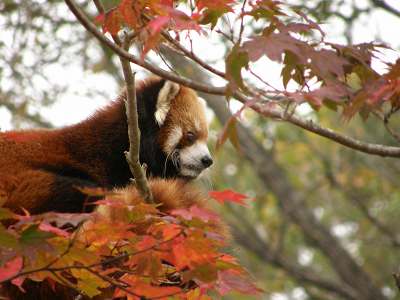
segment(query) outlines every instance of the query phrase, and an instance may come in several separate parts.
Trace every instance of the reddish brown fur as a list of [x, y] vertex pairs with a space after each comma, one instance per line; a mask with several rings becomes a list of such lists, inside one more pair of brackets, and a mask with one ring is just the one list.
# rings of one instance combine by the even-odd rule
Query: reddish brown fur
[[13, 132], [0, 135], [0, 189], [7, 200], [7, 206], [15, 210], [21, 207], [30, 210], [42, 204], [40, 201], [46, 199], [50, 192], [50, 187], [54, 180], [54, 175], [39, 170], [31, 169], [28, 165], [43, 162], [52, 162], [60, 164], [65, 164], [69, 162], [69, 155], [65, 150], [61, 143], [61, 136], [57, 136], [57, 132], [49, 131], [27, 131], [18, 133]]
[[[160, 144], [163, 145], [174, 128], [178, 126], [183, 129], [183, 138], [178, 146], [181, 147], [187, 146], [192, 143], [186, 139], [186, 135], [189, 131], [196, 135], [196, 140], [207, 141], [208, 135], [208, 129], [204, 105], [202, 105], [194, 91], [186, 87], [182, 87], [177, 97], [172, 100], [171, 105], [171, 109], [160, 132]], [[195, 113], [197, 118], [193, 118], [193, 113]], [[196, 126], [196, 121], [199, 124]]]
[[[131, 175], [123, 154], [128, 147], [124, 102], [125, 96], [121, 95], [117, 100], [90, 118], [78, 124], [55, 130], [31, 130], [0, 133], [0, 203], [16, 211], [23, 207], [32, 213], [38, 213], [51, 210], [78, 212], [82, 210], [83, 194], [76, 188], [80, 186], [101, 186], [109, 188], [126, 185]], [[208, 132], [203, 108], [192, 90], [181, 87], [178, 96], [172, 100], [170, 112], [158, 135], [158, 145], [163, 145], [170, 130], [176, 125], [187, 131], [192, 131], [201, 140], [206, 140]], [[164, 212], [174, 208], [187, 207], [194, 203], [204, 206], [204, 197], [180, 181], [169, 181], [151, 180], [151, 186], [155, 199], [163, 204], [161, 208]], [[27, 294], [21, 294], [16, 287], [6, 290], [11, 300], [36, 299], [73, 299], [75, 292], [59, 286], [57, 292], [53, 292], [48, 285], [26, 282]], [[164, 154], [150, 143], [148, 148], [142, 146], [141, 157], [151, 151], [154, 156], [150, 156], [149, 169], [156, 176], [162, 174], [165, 158]], [[155, 92], [143, 93], [149, 89], [162, 88], [159, 85], [160, 79], [152, 79], [142, 82], [137, 87], [137, 94], [143, 96], [142, 109], [153, 97]], [[126, 195], [128, 201], [140, 201], [137, 191], [129, 187], [121, 191]], [[154, 126], [148, 129], [150, 133], [142, 131], [142, 142], [147, 135], [154, 135]], [[178, 174], [171, 170], [166, 176], [174, 177]], [[197, 128], [194, 120], [193, 113], [197, 113]], [[183, 146], [186, 142], [184, 138], [181, 142]], [[155, 160], [155, 166], [150, 165]], [[221, 225], [221, 232], [225, 231]], [[0, 290], [0, 295], [5, 292]]]
[[[150, 189], [152, 190], [154, 201], [159, 204], [158, 209], [163, 212], [168, 213], [173, 210], [179, 208], [188, 208], [194, 205], [205, 207], [207, 206], [207, 197], [199, 190], [190, 184], [182, 180], [176, 179], [175, 180], [169, 179], [154, 179], [149, 180]], [[115, 193], [120, 196], [127, 205], [135, 205], [144, 201], [135, 187], [132, 185], [121, 189], [115, 190]], [[100, 206], [98, 211], [111, 219], [120, 219], [119, 209], [117, 208], [106, 206]]]
[[[76, 186], [101, 186], [109, 188], [125, 186], [128, 182], [131, 175], [123, 154], [128, 148], [127, 128], [124, 103], [126, 94], [122, 94], [118, 99], [86, 120], [75, 125], [53, 130], [40, 129], [0, 133], [0, 201], [6, 201], [6, 206], [18, 211], [21, 206], [34, 213], [51, 210], [66, 211], [81, 211], [84, 195], [80, 195], [79, 201], [74, 201], [78, 196]], [[179, 93], [171, 102], [170, 109], [164, 124], [159, 128], [153, 117], [154, 111], [150, 111], [156, 100], [163, 83], [159, 78], [151, 78], [137, 84], [137, 90], [140, 121], [142, 132], [141, 161], [147, 163], [150, 175], [174, 178], [179, 173], [169, 161], [166, 173], [164, 167], [167, 153], [162, 152], [164, 142], [173, 126], [180, 126], [186, 131], [194, 131], [200, 139], [206, 140], [208, 134], [204, 110], [195, 93], [189, 88], [181, 87]]]

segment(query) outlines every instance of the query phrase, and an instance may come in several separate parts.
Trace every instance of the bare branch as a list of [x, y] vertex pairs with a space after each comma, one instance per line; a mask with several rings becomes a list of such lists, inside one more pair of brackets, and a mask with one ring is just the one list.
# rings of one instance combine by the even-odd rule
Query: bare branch
[[245, 8], [247, 0], [244, 0], [242, 6], [241, 11], [241, 15], [240, 28], [239, 35], [237, 43], [239, 46], [241, 43], [244, 30], [244, 22], [245, 12]]
[[120, 57], [127, 86], [127, 98], [125, 101], [126, 110], [128, 126], [128, 130], [130, 145], [129, 151], [125, 153], [126, 159], [129, 165], [130, 169], [134, 176], [136, 186], [144, 199], [148, 203], [152, 203], [154, 202], [151, 191], [148, 184], [145, 172], [139, 161], [140, 141], [140, 131], [138, 121], [137, 107], [134, 74], [132, 72], [128, 61]]
[[392, 115], [392, 112], [389, 112], [389, 114], [385, 114], [384, 117], [381, 113], [375, 112], [374, 111], [374, 115], [382, 121], [385, 127], [385, 128], [388, 132], [396, 141], [400, 143], [400, 134], [398, 133], [393, 129], [391, 127], [389, 124], [390, 119]]
[[102, 14], [105, 12], [104, 9], [104, 8], [100, 0], [93, 0], [94, 3], [99, 13]]
[[261, 105], [256, 103], [250, 107], [266, 117], [272, 117], [276, 119], [286, 121], [292, 124], [321, 136], [358, 151], [366, 153], [386, 157], [400, 157], [400, 147], [389, 146], [378, 144], [364, 142], [350, 137], [336, 132], [331, 129], [322, 127], [311, 120], [305, 120], [293, 114], [284, 114], [281, 109]]
[[398, 17], [400, 17], [400, 11], [397, 10], [388, 4], [383, 0], [371, 0], [372, 3], [377, 7], [381, 8], [390, 13]]
[[[126, 98], [125, 103], [128, 127], [129, 145], [129, 151], [125, 151], [125, 156], [131, 172], [135, 178], [134, 182], [140, 194], [147, 203], [154, 203], [153, 197], [146, 177], [145, 166], [141, 167], [139, 158], [140, 148], [140, 138], [141, 134], [138, 122], [137, 104], [135, 84], [135, 75], [132, 71], [129, 60], [119, 56], [121, 63], [126, 85]], [[125, 51], [129, 51], [130, 41], [131, 38], [126, 33], [123, 42], [123, 48]], [[104, 13], [104, 8], [99, 0], [94, 0], [95, 5], [99, 13]], [[121, 41], [117, 36], [113, 36], [114, 42], [119, 45], [121, 45]]]
[[[140, 136], [141, 134], [138, 122], [137, 104], [135, 84], [135, 73], [133, 73], [129, 61], [120, 56], [120, 59], [126, 83], [127, 99], [125, 100], [128, 128], [128, 132], [130, 144], [129, 151], [125, 153], [126, 159], [129, 165], [131, 171], [134, 176], [136, 186], [142, 196], [147, 203], [154, 203], [153, 197], [146, 177], [145, 170], [146, 167], [140, 165], [139, 155], [140, 151]], [[129, 40], [125, 35], [124, 46], [125, 50], [129, 48]]]

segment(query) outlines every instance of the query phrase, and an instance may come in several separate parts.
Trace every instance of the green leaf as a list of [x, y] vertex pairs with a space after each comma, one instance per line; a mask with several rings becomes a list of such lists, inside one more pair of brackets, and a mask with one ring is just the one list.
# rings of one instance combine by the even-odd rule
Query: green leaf
[[347, 83], [353, 91], [357, 91], [362, 88], [362, 83], [360, 78], [357, 73], [353, 72], [351, 73], [346, 75], [346, 81]]
[[47, 239], [55, 236], [55, 234], [48, 232], [41, 231], [37, 228], [40, 227], [36, 224], [30, 226], [21, 233], [20, 242], [23, 244], [27, 245], [31, 245], [38, 244]]
[[231, 117], [225, 125], [224, 128], [219, 136], [217, 140], [216, 149], [219, 150], [224, 143], [225, 143], [228, 138], [234, 147], [239, 151], [240, 151], [240, 145], [237, 132], [236, 123], [237, 121], [235, 117]]
[[226, 59], [226, 72], [227, 78], [234, 89], [238, 87], [245, 89], [243, 81], [241, 72], [243, 67], [248, 68], [249, 58], [247, 53], [236, 44], [232, 49], [232, 50], [228, 55]]
[[16, 237], [8, 231], [7, 230], [4, 226], [0, 224], [0, 247], [5, 248], [15, 248], [18, 246], [18, 242], [17, 237]]
[[12, 211], [7, 208], [1, 207], [0, 208], [0, 220], [11, 219], [13, 219], [15, 215]]
[[199, 23], [204, 25], [209, 24], [211, 24], [211, 29], [214, 29], [219, 19], [225, 12], [223, 11], [218, 11], [214, 10], [206, 9]]
[[88, 297], [93, 297], [100, 294], [102, 292], [98, 289], [100, 288], [105, 288], [111, 285], [107, 282], [99, 278], [99, 277], [92, 273], [84, 269], [72, 269], [71, 272], [74, 277], [78, 280], [77, 285], [78, 289], [85, 293]]

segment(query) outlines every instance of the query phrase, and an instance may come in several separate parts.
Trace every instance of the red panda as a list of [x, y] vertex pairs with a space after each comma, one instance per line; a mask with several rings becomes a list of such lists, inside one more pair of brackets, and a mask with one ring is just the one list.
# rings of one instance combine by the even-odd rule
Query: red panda
[[[124, 102], [126, 97], [124, 92], [117, 100], [81, 123], [55, 130], [31, 130], [0, 133], [0, 203], [14, 210], [23, 207], [33, 214], [49, 211], [66, 212], [83, 212], [86, 197], [77, 187], [104, 187], [110, 189], [119, 188], [129, 204], [142, 200], [134, 188], [127, 186], [131, 175], [123, 153], [129, 146]], [[187, 207], [195, 203], [202, 206], [205, 198], [185, 183], [190, 179], [195, 178], [213, 162], [206, 144], [208, 132], [204, 108], [193, 90], [155, 77], [138, 83], [137, 92], [139, 124], [141, 131], [141, 144], [140, 161], [148, 165], [148, 172], [151, 177], [150, 184], [155, 201], [163, 204], [160, 209], [167, 213], [170, 209]], [[74, 299], [78, 292], [56, 284], [55, 290], [45, 283], [38, 283], [28, 280], [23, 284], [27, 293], [21, 293], [16, 287], [9, 284], [0, 289], [0, 295], [13, 299]], [[104, 206], [99, 212], [111, 218], [119, 216], [119, 211]], [[179, 178], [179, 179], [159, 180], [154, 177]], [[92, 204], [87, 210], [93, 209]]]
[[[89, 118], [77, 124], [58, 129], [50, 130], [41, 129], [0, 133], [0, 191], [1, 199], [5, 206], [15, 210], [24, 208], [33, 214], [49, 211], [66, 212], [80, 212], [90, 210], [93, 206], [83, 207], [87, 197], [76, 187], [102, 187], [111, 189], [128, 185], [131, 174], [123, 153], [129, 146], [125, 108], [126, 93], [124, 91], [118, 99]], [[204, 107], [193, 90], [159, 78], [151, 78], [137, 84], [138, 119], [141, 132], [140, 161], [147, 165], [150, 177], [155, 177], [192, 179], [196, 177], [213, 162], [206, 144], [208, 133]]]

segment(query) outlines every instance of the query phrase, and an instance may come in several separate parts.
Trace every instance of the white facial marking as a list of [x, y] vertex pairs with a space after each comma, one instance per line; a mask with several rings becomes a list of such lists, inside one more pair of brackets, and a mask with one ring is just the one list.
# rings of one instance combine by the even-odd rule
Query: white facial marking
[[180, 87], [179, 85], [175, 83], [170, 81], [166, 81], [164, 85], [159, 92], [157, 99], [156, 109], [155, 116], [156, 122], [161, 126], [164, 122], [169, 111], [170, 107], [171, 100], [175, 98], [179, 92], [180, 91]]
[[180, 174], [183, 176], [189, 177], [193, 177], [194, 178], [198, 176], [201, 171], [196, 170], [187, 168], [182, 168]]
[[206, 143], [202, 141], [198, 141], [192, 145], [181, 150], [180, 153], [180, 163], [181, 167], [180, 172], [182, 176], [196, 177], [203, 171], [204, 167], [201, 160], [203, 157], [207, 156], [211, 157], [209, 150]]
[[194, 128], [195, 126], [196, 131], [199, 131], [197, 132], [201, 131], [201, 125], [199, 120], [197, 118], [194, 123]]
[[169, 133], [164, 145], [164, 152], [168, 154], [170, 154], [175, 148], [181, 139], [183, 135], [183, 132], [181, 127], [177, 126], [173, 128], [172, 129]]

